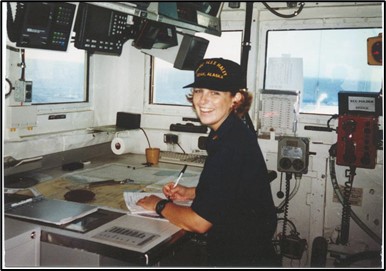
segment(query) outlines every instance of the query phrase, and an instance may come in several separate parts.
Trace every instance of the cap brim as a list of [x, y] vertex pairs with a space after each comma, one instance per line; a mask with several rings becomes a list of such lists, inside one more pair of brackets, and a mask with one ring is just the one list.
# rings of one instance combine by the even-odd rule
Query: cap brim
[[235, 85], [230, 84], [232, 85], [217, 82], [210, 82], [206, 81], [206, 82], [201, 81], [197, 81], [183, 87], [184, 88], [204, 88], [219, 91], [233, 91], [243, 88], [245, 88], [239, 84]]
[[185, 86], [182, 88], [186, 88], [195, 87], [195, 83], [191, 83], [191, 84]]

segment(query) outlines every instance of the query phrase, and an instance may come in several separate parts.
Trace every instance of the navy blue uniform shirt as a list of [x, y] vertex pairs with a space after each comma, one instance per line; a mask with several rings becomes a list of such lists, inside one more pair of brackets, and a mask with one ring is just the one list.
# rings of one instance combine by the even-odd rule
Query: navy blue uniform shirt
[[207, 149], [208, 155], [196, 189], [196, 196], [192, 204], [192, 209], [199, 215], [213, 224], [207, 235], [207, 240], [210, 264], [221, 266], [235, 265], [264, 265], [266, 251], [272, 252], [272, 236], [276, 228], [276, 211], [273, 201], [265, 161], [257, 141], [257, 136], [242, 121], [239, 117], [232, 112], [217, 131], [210, 131], [207, 142]]

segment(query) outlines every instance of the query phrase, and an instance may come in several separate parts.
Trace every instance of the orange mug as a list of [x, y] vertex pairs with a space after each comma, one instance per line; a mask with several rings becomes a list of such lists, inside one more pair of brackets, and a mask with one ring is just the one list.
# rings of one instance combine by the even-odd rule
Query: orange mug
[[149, 163], [153, 165], [157, 165], [159, 163], [160, 149], [161, 148], [146, 148], [145, 152], [146, 154], [146, 159], [147, 163]]

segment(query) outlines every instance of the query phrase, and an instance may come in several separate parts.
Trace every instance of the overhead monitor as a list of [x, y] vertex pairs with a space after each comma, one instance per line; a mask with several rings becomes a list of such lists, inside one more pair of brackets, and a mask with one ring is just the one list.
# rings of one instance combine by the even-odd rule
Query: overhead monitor
[[149, 2], [142, 4], [138, 4], [141, 2], [90, 2], [94, 5], [125, 13], [131, 16], [175, 26], [178, 30], [182, 30], [185, 34], [185, 30], [196, 32], [203, 32], [208, 34], [212, 34], [217, 36], [221, 36], [221, 23], [220, 16], [224, 3], [225, 2], [187, 2], [183, 1], [173, 2], [167, 2], [162, 1], [158, 2]]
[[190, 35], [185, 33], [178, 52], [174, 64], [174, 68], [185, 70], [194, 70], [200, 61], [204, 58], [209, 42], [208, 40], [201, 37]]
[[15, 19], [13, 22], [10, 4], [8, 7], [7, 30], [10, 41], [16, 42], [16, 46], [21, 47], [45, 49], [53, 50], [66, 51], [68, 46], [76, 6], [74, 4], [59, 2], [17, 2], [16, 7]]
[[130, 15], [117, 11], [91, 4], [80, 2], [79, 4], [78, 11], [74, 28], [74, 32], [76, 32], [75, 41], [75, 47], [79, 49], [84, 49], [93, 52], [103, 52], [117, 55], [121, 54], [123, 44], [129, 39], [131, 38], [131, 26], [127, 26], [128, 17]]
[[203, 25], [204, 22], [199, 20], [201, 15], [207, 15], [208, 19], [209, 17], [218, 18], [222, 8], [222, 2], [188, 2], [182, 1], [180, 2], [159, 2], [158, 7], [158, 14], [166, 16], [178, 20], [196, 24]]
[[144, 19], [140, 23], [139, 29], [136, 32], [132, 45], [138, 49], [166, 49], [178, 45], [176, 30], [175, 26], [170, 25], [158, 22]]

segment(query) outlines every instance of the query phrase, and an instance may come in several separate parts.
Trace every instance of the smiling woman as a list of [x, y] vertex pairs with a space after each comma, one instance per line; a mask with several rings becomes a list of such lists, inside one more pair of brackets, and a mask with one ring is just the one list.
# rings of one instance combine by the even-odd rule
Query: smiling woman
[[[170, 182], [163, 186], [163, 193], [169, 200], [163, 199], [156, 195], [145, 197], [138, 201], [138, 205], [148, 210], [155, 210], [158, 214], [177, 226], [192, 233], [207, 233], [208, 264], [212, 266], [277, 266], [276, 255], [271, 239], [276, 227], [277, 219], [269, 181], [267, 167], [256, 136], [240, 117], [244, 115], [250, 107], [251, 101], [246, 90], [246, 83], [242, 76], [242, 69], [240, 65], [233, 61], [219, 57], [204, 59], [198, 64], [194, 74], [194, 82], [184, 87], [193, 89], [188, 98], [201, 122], [211, 128], [206, 144], [206, 149], [208, 154], [197, 187], [190, 187]], [[183, 200], [193, 200], [191, 207], [176, 205], [170, 200]]]
[[[192, 80], [193, 72], [173, 68], [173, 64], [171, 64], [158, 58], [153, 58], [152, 70], [154, 71], [152, 80], [153, 82], [151, 91], [153, 95], [149, 95], [152, 99], [149, 104], [168, 105], [177, 105], [188, 106], [189, 104], [185, 97], [191, 90], [184, 90], [181, 88]], [[218, 57], [223, 57], [239, 63], [241, 56], [241, 47], [242, 31], [224, 31], [220, 37], [201, 33], [196, 35], [209, 40], [209, 44], [205, 54], [205, 58]]]

